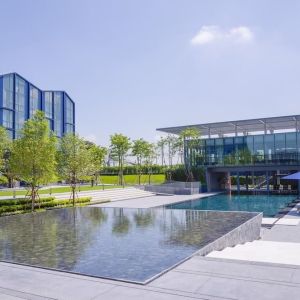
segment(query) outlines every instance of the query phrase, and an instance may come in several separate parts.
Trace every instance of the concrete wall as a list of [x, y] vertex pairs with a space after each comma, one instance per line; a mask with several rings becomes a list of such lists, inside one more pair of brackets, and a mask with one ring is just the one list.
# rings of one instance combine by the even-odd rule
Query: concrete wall
[[200, 190], [200, 183], [198, 182], [170, 182], [165, 184], [157, 185], [147, 185], [143, 188], [147, 191], [153, 192], [155, 193], [170, 194], [183, 195], [187, 195], [198, 194]]
[[241, 225], [230, 232], [211, 243], [199, 250], [196, 254], [204, 256], [213, 251], [218, 251], [222, 250], [227, 247], [232, 247], [238, 244], [243, 244], [260, 238], [260, 233], [262, 218], [263, 213], [259, 213], [251, 219]]
[[231, 186], [230, 181], [230, 173], [228, 172], [213, 172], [207, 168], [206, 173], [207, 191], [210, 192], [221, 191], [230, 190]]

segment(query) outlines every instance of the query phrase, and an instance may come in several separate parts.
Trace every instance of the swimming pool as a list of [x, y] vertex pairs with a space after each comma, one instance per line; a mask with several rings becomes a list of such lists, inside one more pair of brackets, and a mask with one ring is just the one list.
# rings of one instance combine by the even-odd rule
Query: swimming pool
[[104, 208], [96, 207], [57, 209], [38, 213], [0, 217], [0, 261], [11, 262], [105, 278], [141, 283], [145, 283], [186, 259], [202, 248], [208, 245], [238, 227], [244, 226], [258, 217], [257, 213], [211, 212], [184, 210]]
[[240, 195], [220, 194], [214, 196], [172, 204], [165, 207], [172, 209], [181, 209], [204, 210], [229, 211], [240, 211], [259, 212], [263, 212], [264, 217], [273, 217], [277, 214], [279, 210], [287, 206], [287, 204], [294, 200], [296, 197], [292, 195]]

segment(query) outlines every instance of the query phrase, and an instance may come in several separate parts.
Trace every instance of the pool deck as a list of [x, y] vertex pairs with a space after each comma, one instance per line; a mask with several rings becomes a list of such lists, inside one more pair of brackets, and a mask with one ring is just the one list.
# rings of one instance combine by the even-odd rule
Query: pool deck
[[[250, 262], [195, 256], [145, 286], [72, 274], [6, 263], [0, 263], [0, 299], [66, 299], [95, 300], [102, 299], [107, 300], [114, 299], [118, 300], [135, 299], [151, 300], [186, 299], [267, 299], [300, 299], [300, 266]], [[192, 196], [157, 196], [120, 201], [97, 205], [101, 207], [122, 207], [143, 208], [154, 207], [200, 197], [200, 194]], [[270, 241], [291, 242], [300, 243], [300, 224], [291, 226], [283, 225], [275, 225], [270, 228], [262, 228], [262, 239]], [[298, 213], [292, 211], [282, 219], [298, 220]], [[209, 195], [202, 194], [201, 198]]]

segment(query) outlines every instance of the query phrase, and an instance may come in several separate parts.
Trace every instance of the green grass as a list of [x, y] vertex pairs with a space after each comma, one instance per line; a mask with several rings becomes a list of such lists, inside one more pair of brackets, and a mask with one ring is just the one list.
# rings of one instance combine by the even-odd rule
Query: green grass
[[[93, 187], [85, 185], [80, 187], [80, 191], [102, 190], [103, 188], [106, 189], [119, 188], [122, 186], [117, 185], [118, 181], [118, 176], [116, 175], [108, 176], [110, 175], [102, 175], [101, 178], [101, 183], [106, 184], [112, 184], [110, 185], [103, 185], [105, 186], [99, 185]], [[155, 174], [151, 176], [151, 184], [160, 184], [164, 182], [165, 178], [165, 174]], [[125, 185], [133, 185], [138, 184], [138, 179], [137, 175], [125, 175]], [[51, 190], [51, 194], [57, 193], [61, 193], [72, 192], [69, 186], [53, 188]], [[12, 197], [14, 192], [10, 191], [0, 191], [0, 196], [5, 196]], [[141, 175], [141, 184], [148, 184], [148, 175]], [[39, 191], [40, 196], [41, 195], [50, 193], [50, 189], [43, 189]], [[16, 195], [21, 196], [25, 196], [26, 192], [27, 191], [21, 190], [16, 191]]]
[[[114, 175], [112, 176], [106, 175], [102, 175], [101, 178], [102, 183], [107, 184], [117, 184], [118, 182], [118, 176]], [[160, 184], [164, 182], [165, 180], [165, 175], [163, 174], [155, 174], [151, 175], [151, 184]], [[138, 184], [138, 176], [136, 175], [126, 175], [124, 176], [125, 184], [128, 185], [134, 185]], [[148, 184], [148, 180], [149, 176], [147, 175], [142, 175], [141, 178], [141, 184]]]

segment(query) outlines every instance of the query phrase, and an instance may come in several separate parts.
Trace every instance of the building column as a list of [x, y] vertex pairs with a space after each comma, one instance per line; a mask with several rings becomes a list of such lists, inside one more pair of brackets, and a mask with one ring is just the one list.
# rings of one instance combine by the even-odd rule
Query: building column
[[279, 189], [280, 183], [280, 178], [279, 173], [280, 175], [280, 170], [277, 170], [276, 173], [276, 183]]
[[237, 172], [237, 190], [239, 194], [240, 192], [240, 179], [239, 172]]
[[270, 190], [269, 187], [269, 172], [266, 172], [266, 176], [267, 190], [268, 194]]
[[255, 182], [254, 181], [254, 172], [252, 172], [252, 189], [254, 189]]
[[247, 174], [245, 179], [246, 181], [246, 190], [248, 193], [249, 188], [248, 179], [248, 174]]

